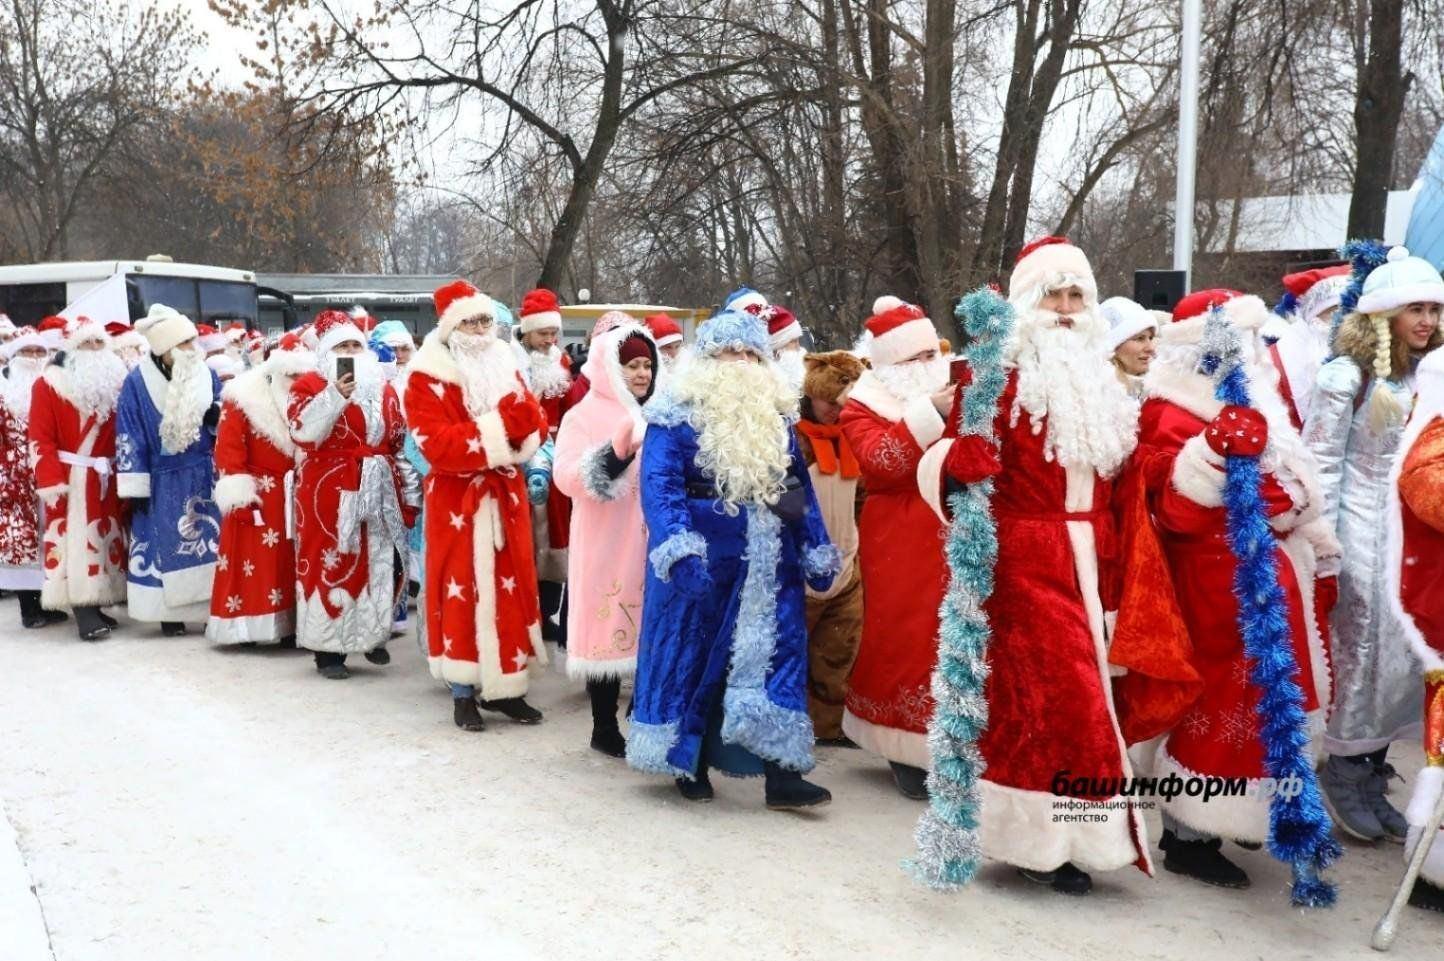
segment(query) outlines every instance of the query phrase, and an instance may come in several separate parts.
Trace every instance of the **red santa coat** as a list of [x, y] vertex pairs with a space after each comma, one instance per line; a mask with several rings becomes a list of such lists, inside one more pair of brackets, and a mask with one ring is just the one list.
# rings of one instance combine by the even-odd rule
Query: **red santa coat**
[[223, 515], [206, 638], [217, 644], [276, 641], [295, 633], [295, 546], [287, 516], [296, 455], [282, 406], [287, 402], [284, 378], [280, 388], [274, 388], [265, 368], [255, 368], [235, 378], [223, 388], [221, 417], [217, 429], [215, 456], [218, 477], [213, 498]]
[[120, 504], [110, 466], [115, 454], [116, 422], [114, 407], [100, 415], [81, 410], [74, 398], [68, 370], [54, 363], [47, 367], [33, 390], [29, 434], [32, 446], [37, 491], [44, 506], [46, 522], [42, 546], [44, 574], [41, 602], [46, 609], [61, 610], [81, 606], [108, 606], [126, 600], [125, 566], [127, 555]]
[[[431, 468], [424, 482], [425, 564], [424, 605], [431, 674], [447, 682], [478, 686], [486, 699], [516, 698], [528, 692], [528, 666], [548, 662], [541, 634], [528, 498], [521, 465], [536, 452], [548, 434], [545, 423], [516, 449], [508, 440], [501, 418], [495, 410], [474, 418], [465, 405], [460, 372], [447, 347], [432, 334], [427, 337], [410, 365], [405, 404], [412, 435]], [[538, 404], [517, 374], [517, 388], [529, 404]], [[493, 349], [509, 349], [499, 342]]]
[[[1121, 795], [1078, 795], [1079, 802], [1108, 802], [1109, 806], [1090, 806], [1082, 818], [1062, 820], [1052, 785], [1058, 775], [1116, 782], [1133, 774], [1111, 699], [1104, 610], [1111, 607], [1117, 552], [1111, 505], [1113, 483], [1085, 466], [1066, 468], [1046, 455], [1047, 420], [1036, 429], [1028, 412], [1012, 417], [1018, 377], [1010, 371], [994, 425], [1003, 470], [994, 479], [993, 511], [999, 544], [993, 591], [985, 607], [992, 633], [988, 646], [989, 676], [985, 688], [990, 720], [978, 745], [986, 763], [982, 791], [981, 832], [985, 855], [1020, 867], [1049, 870], [1068, 860], [1086, 870], [1111, 870], [1131, 865], [1151, 874], [1145, 827], [1138, 807]], [[928, 449], [916, 472], [920, 489], [939, 516], [943, 516], [944, 462], [952, 439], [945, 439]]]
[[30, 463], [28, 428], [28, 414], [11, 409], [8, 402], [0, 397], [0, 589], [39, 591], [44, 583], [39, 560], [40, 538], [35, 476]]
[[943, 524], [918, 491], [916, 471], [925, 449], [943, 436], [944, 422], [926, 396], [905, 404], [894, 397], [871, 372], [864, 372], [853, 388], [839, 418], [844, 434], [857, 459], [867, 494], [858, 524], [858, 553], [866, 598], [861, 642], [850, 680], [843, 718], [843, 731], [861, 746], [894, 761], [924, 768], [930, 765], [925, 731], [933, 710], [930, 680], [935, 663], [939, 607], [946, 589], [948, 573], [942, 550]]
[[[1128, 470], [1146, 492], [1148, 506], [1162, 546], [1168, 576], [1189, 641], [1188, 661], [1200, 680], [1195, 697], [1156, 745], [1153, 774], [1258, 779], [1267, 775], [1257, 713], [1258, 692], [1251, 683], [1233, 592], [1236, 562], [1228, 546], [1226, 512], [1222, 505], [1223, 460], [1207, 446], [1202, 433], [1221, 408], [1208, 377], [1156, 368], [1149, 380], [1151, 397], [1142, 407], [1138, 448]], [[1278, 577], [1286, 599], [1290, 631], [1305, 708], [1316, 733], [1323, 723], [1319, 690], [1327, 671], [1322, 639], [1312, 611], [1316, 537], [1320, 546], [1332, 539], [1316, 521], [1322, 501], [1311, 460], [1289, 425], [1282, 401], [1255, 385], [1261, 401], [1271, 412], [1269, 448], [1260, 462], [1265, 472], [1261, 492], [1279, 543], [1274, 553]], [[1249, 797], [1177, 797], [1159, 802], [1180, 822], [1205, 833], [1263, 843], [1268, 837], [1268, 799], [1254, 790]], [[1134, 572], [1139, 579], [1162, 578], [1163, 572]], [[1119, 709], [1149, 711], [1124, 699]], [[1132, 642], [1121, 636], [1114, 643], [1125, 648]]]
[[400, 462], [405, 429], [398, 400], [390, 384], [384, 385], [373, 410], [364, 411], [358, 403], [346, 401], [319, 372], [301, 374], [291, 386], [288, 414], [291, 436], [304, 455], [296, 475], [295, 496], [298, 645], [312, 650], [347, 654], [367, 652], [389, 641], [394, 610], [405, 586], [405, 569], [394, 564], [394, 551], [407, 558], [406, 521], [413, 509], [405, 505]]

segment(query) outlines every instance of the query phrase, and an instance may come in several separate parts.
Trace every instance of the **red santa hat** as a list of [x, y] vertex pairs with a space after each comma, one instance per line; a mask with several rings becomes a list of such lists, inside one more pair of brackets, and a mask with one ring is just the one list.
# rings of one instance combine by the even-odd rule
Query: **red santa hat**
[[317, 340], [316, 352], [318, 355], [327, 353], [343, 343], [353, 341], [364, 347], [366, 343], [366, 337], [348, 314], [336, 309], [328, 309], [320, 312], [312, 322]]
[[1209, 313], [1216, 308], [1222, 309], [1230, 324], [1240, 331], [1252, 331], [1261, 329], [1271, 316], [1269, 310], [1260, 298], [1231, 289], [1215, 288], [1190, 293], [1180, 300], [1175, 307], [1170, 323], [1164, 325], [1159, 334], [1160, 342], [1167, 344], [1198, 344], [1202, 339]]
[[11, 358], [21, 350], [31, 346], [49, 350], [50, 348], [44, 335], [34, 327], [28, 326], [23, 326], [14, 330], [10, 339], [0, 346], [0, 354], [7, 360]]
[[684, 339], [682, 330], [675, 320], [664, 314], [655, 314], [646, 317], [644, 322], [654, 339], [656, 345], [659, 349], [675, 343], [681, 343]]
[[223, 332], [228, 344], [235, 344], [247, 339], [249, 333], [245, 325], [240, 322], [234, 321], [225, 327]]
[[864, 325], [869, 336], [868, 356], [874, 367], [886, 367], [906, 360], [924, 351], [939, 349], [939, 336], [932, 322], [920, 307], [899, 301], [893, 306], [882, 297], [873, 305], [887, 308], [869, 318]]
[[109, 344], [109, 337], [104, 326], [100, 323], [86, 316], [82, 315], [71, 319], [64, 321], [63, 336], [63, 348], [68, 351], [73, 351], [82, 343], [92, 340], [101, 340], [108, 348]]
[[458, 280], [438, 288], [434, 293], [433, 300], [438, 319], [438, 339], [443, 343], [447, 342], [451, 334], [462, 321], [479, 315], [495, 319], [495, 306], [492, 299], [465, 280]]
[[195, 327], [199, 347], [203, 353], [209, 354], [225, 350], [229, 343], [226, 335], [210, 325], [200, 324]]
[[769, 342], [774, 352], [792, 341], [799, 340], [803, 334], [803, 329], [791, 311], [781, 306], [773, 305], [763, 311], [767, 315]]
[[519, 308], [520, 332], [524, 334], [536, 331], [553, 329], [560, 330], [561, 326], [560, 306], [555, 293], [544, 288], [538, 288], [525, 293]]
[[1292, 313], [1299, 320], [1310, 321], [1326, 311], [1336, 308], [1340, 303], [1341, 297], [1349, 282], [1351, 271], [1350, 264], [1340, 264], [1288, 274], [1282, 278], [1283, 285], [1294, 302]]
[[149, 344], [146, 338], [127, 324], [116, 322], [112, 322], [105, 325], [106, 330], [111, 338], [111, 349], [117, 352], [128, 349], [132, 349], [144, 352], [149, 349]]
[[55, 315], [51, 315], [44, 318], [36, 328], [40, 334], [46, 347], [53, 351], [62, 349], [64, 337], [65, 319]]
[[314, 369], [316, 365], [315, 355], [309, 348], [299, 331], [293, 331], [283, 334], [265, 362], [267, 373], [273, 376], [289, 377]]
[[1085, 254], [1064, 237], [1048, 236], [1033, 241], [1021, 249], [1009, 280], [1008, 301], [1015, 303], [1040, 299], [1050, 291], [1073, 285], [1082, 289], [1089, 304], [1097, 304], [1097, 287], [1091, 266]]

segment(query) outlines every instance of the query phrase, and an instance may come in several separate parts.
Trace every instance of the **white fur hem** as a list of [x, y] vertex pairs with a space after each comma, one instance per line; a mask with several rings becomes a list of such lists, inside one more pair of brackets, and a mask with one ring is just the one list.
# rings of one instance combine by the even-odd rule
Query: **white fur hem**
[[[1160, 808], [1181, 823], [1194, 830], [1216, 837], [1263, 843], [1267, 841], [1269, 828], [1269, 802], [1260, 792], [1260, 779], [1250, 778], [1244, 796], [1215, 796], [1205, 801], [1202, 796], [1192, 797], [1181, 794], [1171, 799], [1160, 799]], [[1166, 746], [1161, 746], [1155, 757], [1152, 775], [1161, 778], [1174, 774], [1183, 779], [1208, 777], [1206, 773], [1196, 772], [1186, 767], [1169, 753]]]
[[229, 474], [218, 479], [215, 486], [213, 499], [222, 514], [227, 514], [237, 508], [259, 503], [259, 494], [255, 477], [249, 474]]
[[926, 449], [920, 458], [916, 471], [917, 485], [922, 499], [945, 526], [949, 521], [944, 500], [945, 479], [943, 466], [954, 440], [950, 438], [941, 440]]
[[187, 623], [209, 623], [209, 603], [204, 601], [173, 608], [166, 603], [164, 588], [128, 582], [126, 595], [127, 603], [127, 612], [133, 620], [150, 623], [172, 622]]
[[944, 420], [933, 405], [930, 396], [921, 396], [912, 399], [905, 405], [902, 420], [921, 449], [925, 450], [941, 438], [946, 426]]
[[[1017, 867], [1048, 872], [1067, 862], [1087, 871], [1108, 871], [1128, 867], [1142, 857], [1151, 875], [1153, 869], [1148, 858], [1146, 833], [1136, 806], [1116, 807], [1001, 785], [984, 778], [980, 783], [982, 798], [981, 836], [985, 856]], [[1112, 805], [1126, 804], [1128, 798], [1116, 797], [1105, 803]], [[1076, 821], [1056, 819], [1067, 814], [1084, 815]]]
[[66, 494], [68, 490], [68, 484], [61, 483], [50, 487], [42, 488], [37, 490], [37, 494], [46, 507], [53, 509], [58, 503], [60, 498]]
[[288, 609], [269, 614], [235, 617], [219, 617], [211, 614], [204, 633], [208, 641], [219, 646], [248, 643], [264, 643], [277, 642], [288, 635], [295, 635], [296, 621], [294, 609]]
[[566, 674], [571, 679], [625, 679], [633, 676], [636, 671], [636, 656], [606, 660], [587, 660], [570, 654], [566, 659]]
[[842, 720], [843, 733], [864, 749], [888, 760], [928, 770], [931, 766], [931, 759], [927, 744], [926, 735], [875, 724], [858, 717], [845, 708]]
[[143, 473], [119, 473], [117, 477], [117, 495], [122, 498], [149, 498], [151, 494], [151, 479], [149, 474]]
[[1225, 482], [1224, 459], [1208, 446], [1204, 435], [1200, 434], [1188, 439], [1175, 459], [1172, 474], [1173, 489], [1203, 507], [1222, 507], [1222, 492]]

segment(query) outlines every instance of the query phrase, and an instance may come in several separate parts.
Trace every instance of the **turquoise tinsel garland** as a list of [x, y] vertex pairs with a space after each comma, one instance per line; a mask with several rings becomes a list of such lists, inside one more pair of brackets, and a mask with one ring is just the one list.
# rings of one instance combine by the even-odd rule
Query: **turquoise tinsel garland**
[[[938, 663], [932, 675], [931, 689], [935, 704], [927, 735], [933, 766], [927, 780], [931, 803], [916, 827], [917, 859], [907, 864], [914, 876], [931, 887], [948, 890], [969, 883], [983, 858], [978, 826], [981, 812], [979, 781], [986, 766], [977, 745], [987, 726], [988, 710], [983, 691], [988, 674], [986, 655], [991, 630], [983, 606], [991, 594], [997, 554], [996, 526], [989, 506], [994, 484], [989, 479], [950, 496], [951, 519], [945, 544], [950, 580], [940, 611]], [[1006, 381], [1001, 350], [1014, 322], [1011, 306], [989, 288], [980, 288], [964, 297], [955, 311], [968, 337], [967, 355], [973, 379], [963, 393], [959, 432], [991, 438], [998, 402]]]
[[[1292, 902], [1299, 906], [1320, 907], [1334, 904], [1335, 888], [1318, 874], [1342, 854], [1331, 834], [1331, 821], [1324, 809], [1307, 748], [1309, 740], [1301, 690], [1294, 678], [1300, 671], [1291, 645], [1286, 599], [1277, 577], [1274, 540], [1261, 495], [1259, 465], [1255, 458], [1227, 456], [1224, 494], [1229, 548], [1237, 563], [1233, 589], [1239, 605], [1238, 619], [1252, 684], [1259, 694], [1257, 709], [1267, 774], [1279, 784], [1297, 787], [1299, 791], [1279, 790], [1270, 802], [1270, 853], [1293, 868]], [[1214, 308], [1208, 319], [1202, 346], [1201, 371], [1214, 378], [1217, 398], [1226, 404], [1251, 406], [1237, 335], [1221, 309]]]

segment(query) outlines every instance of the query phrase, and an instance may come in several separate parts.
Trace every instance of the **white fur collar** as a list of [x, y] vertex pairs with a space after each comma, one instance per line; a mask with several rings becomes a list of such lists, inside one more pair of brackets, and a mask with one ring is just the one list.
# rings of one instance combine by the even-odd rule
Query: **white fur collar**
[[252, 428], [283, 453], [294, 456], [295, 447], [289, 431], [284, 413], [278, 408], [273, 392], [272, 383], [264, 368], [254, 368], [238, 376], [225, 385], [222, 392], [222, 399], [234, 403]]
[[894, 422], [901, 420], [904, 413], [904, 404], [893, 395], [875, 375], [871, 370], [865, 370], [852, 387], [848, 397], [848, 401], [856, 401], [884, 419]]
[[[447, 345], [441, 342], [437, 335], [437, 331], [433, 330], [425, 338], [407, 368], [408, 375], [412, 373], [421, 373], [446, 383], [461, 385], [461, 372]], [[516, 357], [509, 342], [497, 339], [489, 349], [489, 353], [504, 355], [512, 360], [513, 369], [516, 369]]]
[[158, 413], [164, 413], [166, 399], [169, 387], [169, 382], [158, 366], [155, 356], [147, 350], [140, 360], [139, 367], [148, 394]]
[[[82, 422], [97, 412], [85, 406], [72, 388], [70, 372], [61, 364], [51, 363], [44, 368], [41, 377], [48, 383], [52, 390], [77, 411]], [[108, 417], [114, 415], [118, 399], [118, 394], [105, 414]]]
[[1206, 422], [1211, 420], [1221, 411], [1223, 404], [1215, 397], [1215, 388], [1210, 378], [1194, 371], [1184, 371], [1173, 365], [1155, 363], [1146, 376], [1144, 383], [1147, 397], [1154, 397], [1171, 402]]

